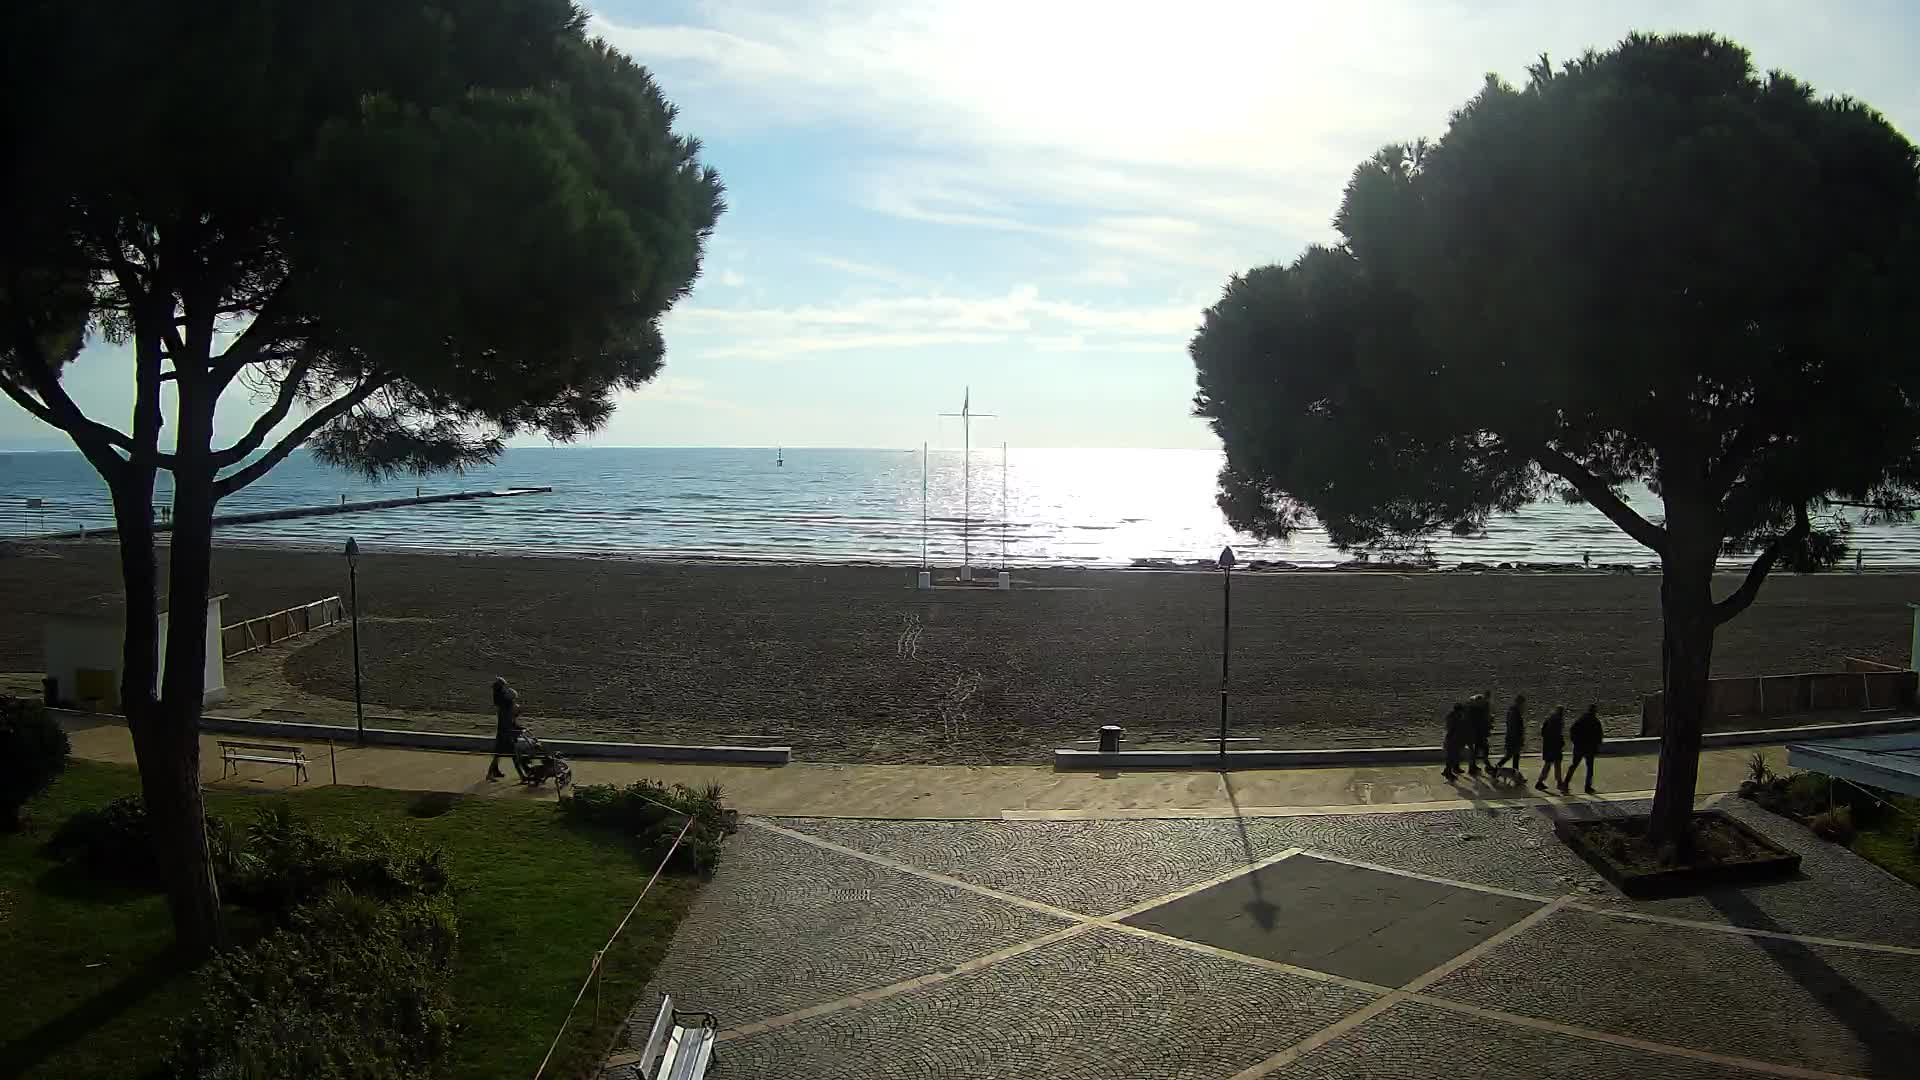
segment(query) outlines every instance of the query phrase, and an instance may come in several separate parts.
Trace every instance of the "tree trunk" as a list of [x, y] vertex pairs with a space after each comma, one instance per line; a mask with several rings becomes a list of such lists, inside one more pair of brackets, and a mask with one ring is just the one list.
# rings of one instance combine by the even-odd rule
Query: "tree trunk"
[[1661, 594], [1663, 619], [1662, 694], [1663, 721], [1660, 756], [1649, 838], [1655, 845], [1680, 859], [1690, 855], [1701, 738], [1708, 708], [1713, 640], [1716, 626], [1712, 598], [1712, 573], [1719, 542], [1670, 533], [1670, 549], [1663, 559]]
[[[207, 604], [211, 583], [212, 471], [208, 463], [212, 414], [211, 402], [197, 401], [190, 382], [183, 380], [180, 390], [169, 578], [169, 628], [161, 690], [148, 747], [138, 747], [157, 851], [166, 870], [168, 895], [179, 944], [199, 955], [220, 947], [225, 941], [217, 881], [208, 848], [200, 780], [199, 724], [205, 688]], [[164, 790], [163, 802], [153, 798], [156, 786]]]

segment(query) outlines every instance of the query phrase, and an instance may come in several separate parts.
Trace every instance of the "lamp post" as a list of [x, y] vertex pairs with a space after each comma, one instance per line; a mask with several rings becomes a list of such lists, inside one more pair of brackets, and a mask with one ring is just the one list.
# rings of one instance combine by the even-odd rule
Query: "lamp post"
[[1223, 547], [1216, 564], [1223, 570], [1223, 620], [1220, 689], [1220, 709], [1219, 752], [1223, 771], [1226, 766], [1228, 715], [1230, 636], [1230, 593], [1231, 571], [1237, 560], [1231, 546]]
[[358, 630], [357, 565], [359, 550], [356, 540], [350, 537], [345, 544], [345, 556], [349, 567], [350, 587], [351, 626], [354, 667], [354, 691], [356, 711], [356, 743], [364, 746], [364, 718], [360, 653]]

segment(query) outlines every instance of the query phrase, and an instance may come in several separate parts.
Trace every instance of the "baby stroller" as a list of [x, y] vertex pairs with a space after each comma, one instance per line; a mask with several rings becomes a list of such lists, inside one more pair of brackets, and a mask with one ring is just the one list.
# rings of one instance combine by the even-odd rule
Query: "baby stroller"
[[551, 779], [557, 791], [563, 791], [571, 782], [571, 768], [566, 758], [557, 752], [548, 749], [523, 726], [517, 733], [514, 751], [514, 762], [524, 784], [537, 787]]

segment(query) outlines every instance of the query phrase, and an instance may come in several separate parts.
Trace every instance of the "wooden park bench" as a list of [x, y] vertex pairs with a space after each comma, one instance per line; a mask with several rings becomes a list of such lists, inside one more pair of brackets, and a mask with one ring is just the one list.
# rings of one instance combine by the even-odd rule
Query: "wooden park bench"
[[670, 995], [663, 995], [661, 1007], [645, 1047], [637, 1058], [622, 1062], [636, 1067], [644, 1080], [702, 1080], [711, 1064], [717, 1033], [717, 1022], [711, 1013], [675, 1012]]
[[296, 771], [296, 783], [307, 780], [308, 761], [302, 748], [295, 746], [223, 740], [219, 740], [223, 766], [223, 779], [234, 772], [242, 761], [292, 766]]

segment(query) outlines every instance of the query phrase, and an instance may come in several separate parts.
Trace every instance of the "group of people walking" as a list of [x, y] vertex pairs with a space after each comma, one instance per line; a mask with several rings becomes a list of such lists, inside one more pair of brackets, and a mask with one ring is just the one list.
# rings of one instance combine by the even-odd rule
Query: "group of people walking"
[[[1525, 695], [1517, 695], [1506, 711], [1504, 755], [1497, 763], [1490, 760], [1490, 746], [1493, 726], [1489, 693], [1481, 693], [1454, 704], [1445, 722], [1444, 747], [1446, 760], [1443, 776], [1451, 783], [1459, 778], [1463, 753], [1471, 776], [1478, 776], [1482, 763], [1495, 780], [1508, 767], [1516, 780], [1525, 783], [1520, 768], [1525, 742]], [[1586, 768], [1585, 792], [1592, 795], [1594, 759], [1604, 737], [1596, 706], [1590, 703], [1567, 731], [1563, 707], [1555, 707], [1542, 724], [1540, 734], [1543, 763], [1534, 787], [1545, 792], [1549, 773], [1561, 793], [1568, 794], [1574, 774], [1584, 760]], [[1563, 775], [1561, 765], [1569, 736], [1574, 754]]]

